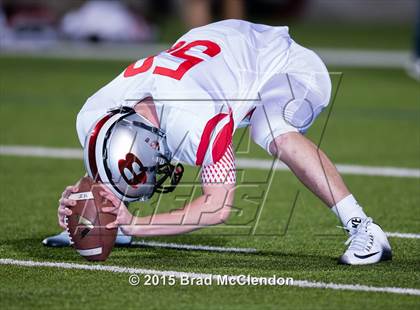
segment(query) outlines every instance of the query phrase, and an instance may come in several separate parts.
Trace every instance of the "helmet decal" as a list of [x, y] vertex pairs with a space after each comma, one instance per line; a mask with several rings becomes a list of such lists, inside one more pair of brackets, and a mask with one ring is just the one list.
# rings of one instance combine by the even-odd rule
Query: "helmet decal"
[[125, 155], [125, 159], [120, 159], [118, 162], [118, 166], [122, 177], [125, 181], [129, 185], [134, 188], [137, 188], [139, 184], [143, 184], [147, 182], [147, 177], [146, 173], [147, 169], [144, 167], [139, 158], [137, 158], [133, 153], [129, 153]]

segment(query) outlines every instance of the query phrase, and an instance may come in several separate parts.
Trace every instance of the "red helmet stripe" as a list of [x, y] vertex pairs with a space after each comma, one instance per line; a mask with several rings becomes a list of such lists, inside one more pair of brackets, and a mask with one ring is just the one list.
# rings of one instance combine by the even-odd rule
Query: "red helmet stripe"
[[93, 179], [97, 181], [101, 181], [100, 177], [99, 177], [97, 165], [96, 160], [96, 151], [95, 153], [97, 139], [100, 131], [104, 125], [114, 114], [115, 113], [109, 113], [97, 122], [89, 137], [88, 149], [88, 153], [89, 165], [92, 175]]

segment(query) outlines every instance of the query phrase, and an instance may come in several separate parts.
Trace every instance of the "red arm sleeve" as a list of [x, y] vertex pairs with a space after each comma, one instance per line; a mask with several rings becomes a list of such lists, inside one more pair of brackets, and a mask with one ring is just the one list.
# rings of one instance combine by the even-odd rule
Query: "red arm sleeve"
[[234, 155], [233, 149], [231, 144], [226, 150], [224, 155], [220, 159], [218, 162], [211, 165], [203, 166], [202, 169], [201, 176], [202, 184], [235, 184], [236, 180], [235, 155]]

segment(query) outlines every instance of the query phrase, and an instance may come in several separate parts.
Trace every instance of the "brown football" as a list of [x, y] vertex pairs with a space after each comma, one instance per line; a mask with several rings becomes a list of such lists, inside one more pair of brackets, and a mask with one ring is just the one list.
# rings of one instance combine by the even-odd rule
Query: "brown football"
[[107, 207], [112, 207], [112, 203], [99, 195], [101, 188], [99, 184], [94, 182], [91, 177], [84, 177], [78, 182], [79, 191], [70, 195], [69, 199], [76, 200], [77, 204], [73, 207], [71, 207], [72, 215], [66, 217], [67, 229], [73, 246], [79, 254], [88, 260], [93, 261], [103, 261], [107, 259], [111, 252], [114, 245], [117, 234], [117, 229], [107, 229], [105, 226], [116, 219], [114, 215], [102, 212], [102, 208]]

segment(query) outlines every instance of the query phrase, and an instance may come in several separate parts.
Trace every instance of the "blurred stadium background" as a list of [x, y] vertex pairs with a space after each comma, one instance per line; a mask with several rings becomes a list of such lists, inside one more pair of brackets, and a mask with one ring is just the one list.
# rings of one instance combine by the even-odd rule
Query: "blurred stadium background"
[[98, 0], [94, 1], [72, 0], [1, 0], [0, 5], [0, 15], [1, 53], [20, 53], [52, 56], [110, 58], [137, 58], [151, 52], [161, 51], [162, 45], [166, 46], [188, 29], [226, 18], [235, 18], [275, 25], [290, 25], [292, 35], [299, 42], [313, 48], [375, 49], [389, 52], [382, 54], [363, 54], [360, 60], [360, 54], [335, 54], [328, 50], [320, 51], [325, 60], [332, 64], [340, 63], [354, 65], [360, 63], [365, 64], [389, 66], [410, 66], [410, 56], [420, 57], [420, 51], [415, 52], [415, 25], [420, 9], [416, 0], [401, 0], [397, 2], [390, 0], [345, 1], [313, 0], [166, 0]]
[[[45, 0], [0, 0], [0, 263], [0, 306], [5, 309], [42, 308], [126, 307], [205, 309], [209, 308], [358, 309], [365, 307], [372, 309], [418, 309], [419, 298], [405, 293], [404, 288], [420, 289], [419, 231], [420, 181], [420, 6], [417, 0], [258, 0], [123, 0], [119, 1]], [[236, 236], [225, 236], [232, 231], [224, 226], [183, 236], [151, 239], [157, 242], [256, 249], [257, 253], [202, 252], [141, 246], [141, 249], [116, 248], [105, 265], [214, 274], [239, 274], [292, 276], [296, 279], [329, 283], [403, 288], [400, 294], [365, 292], [349, 289], [344, 291], [282, 287], [129, 287], [126, 274], [67, 269], [41, 268], [24, 268], [4, 263], [8, 259], [42, 262], [86, 263], [71, 249], [52, 249], [41, 246], [42, 239], [59, 231], [56, 221], [57, 200], [64, 187], [78, 179], [84, 170], [75, 129], [75, 116], [87, 98], [135, 60], [166, 49], [189, 28], [226, 18], [239, 18], [272, 25], [288, 25], [292, 36], [297, 42], [318, 52], [330, 69], [335, 95], [334, 108], [323, 136], [322, 147], [345, 170], [344, 178], [368, 212], [393, 236], [394, 260], [388, 263], [358, 268], [338, 266], [335, 260], [343, 251], [346, 235], [335, 228], [336, 218], [287, 171], [277, 171], [270, 188], [264, 182], [254, 192], [246, 189], [238, 192], [236, 206], [244, 212], [232, 214], [228, 224], [248, 224], [255, 220], [255, 200], [266, 191], [265, 210], [259, 219], [258, 234], [252, 235], [238, 227]], [[268, 160], [268, 156], [256, 146], [240, 145], [247, 131], [239, 130], [235, 139], [239, 158]], [[321, 116], [307, 134], [315, 141], [320, 141], [329, 110]], [[177, 209], [184, 200], [169, 196], [162, 198], [163, 210]], [[267, 170], [247, 169], [247, 176], [253, 180], [267, 180]], [[138, 208], [142, 215], [153, 213], [153, 201]], [[193, 181], [197, 171], [189, 168], [184, 181]], [[187, 196], [191, 193], [180, 186], [175, 195]]]

